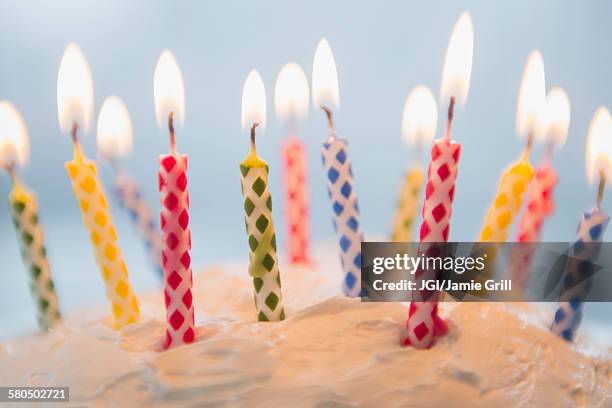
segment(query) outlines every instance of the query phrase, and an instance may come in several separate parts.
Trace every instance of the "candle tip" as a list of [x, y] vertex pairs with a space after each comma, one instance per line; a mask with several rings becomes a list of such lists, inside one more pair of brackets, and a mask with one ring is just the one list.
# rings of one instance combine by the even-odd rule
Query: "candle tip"
[[528, 160], [531, 150], [533, 146], [534, 136], [533, 132], [531, 132], [528, 134], [527, 143], [525, 148], [524, 155], [525, 159]]
[[600, 171], [600, 180], [598, 188], [598, 190], [596, 198], [596, 206], [599, 208], [603, 199], [603, 197], [605, 189], [606, 180], [606, 176], [604, 171]]
[[75, 146], [78, 142], [77, 134], [78, 130], [78, 124], [75, 120], [75, 122], [73, 122], [71, 130], [71, 138], [74, 145], [75, 143]]
[[12, 163], [7, 164], [5, 168], [14, 186], [16, 186], [18, 183], [15, 168], [15, 162], [10, 162]]
[[321, 105], [321, 108], [325, 113], [327, 117], [330, 134], [335, 134], [335, 128], [333, 118], [333, 114], [331, 110], [331, 109], [326, 106]]
[[445, 137], [446, 140], [450, 140], [450, 136], [452, 123], [454, 116], [454, 111], [455, 103], [456, 99], [455, 96], [451, 96], [449, 102], [448, 112], [447, 117], [447, 124], [446, 128]]
[[255, 148], [255, 130], [259, 125], [259, 123], [257, 122], [253, 122], [253, 123], [250, 130], [250, 136], [251, 146], [254, 150]]
[[174, 154], [176, 149], [175, 137], [174, 118], [174, 112], [170, 111], [168, 115], [168, 127], [170, 138], [170, 146], [172, 154]]

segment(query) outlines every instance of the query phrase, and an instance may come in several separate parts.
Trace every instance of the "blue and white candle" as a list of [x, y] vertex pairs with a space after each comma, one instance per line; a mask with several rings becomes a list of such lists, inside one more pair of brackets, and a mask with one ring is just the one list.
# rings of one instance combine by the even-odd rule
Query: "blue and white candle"
[[323, 164], [328, 183], [327, 187], [332, 209], [333, 222], [339, 244], [340, 259], [344, 275], [343, 282], [343, 291], [346, 296], [357, 297], [361, 295], [361, 243], [363, 239], [359, 223], [359, 213], [358, 202], [353, 183], [353, 175], [348, 153], [348, 144], [346, 140], [338, 137], [334, 128], [331, 108], [339, 106], [338, 80], [335, 62], [329, 43], [324, 38], [319, 43], [314, 57], [312, 81], [313, 93], [313, 102], [327, 113], [329, 125], [329, 134], [322, 146], [321, 152]]
[[[117, 169], [114, 192], [122, 208], [126, 209], [144, 242], [153, 266], [159, 279], [163, 279], [163, 271], [161, 267], [162, 242], [160, 229], [154, 219], [152, 211], [149, 205], [142, 197], [137, 182], [132, 178]], [[131, 121], [128, 110], [120, 98], [112, 96], [105, 100], [99, 113], [97, 129], [97, 144], [101, 157], [117, 167], [116, 161], [118, 157], [126, 155], [131, 151], [133, 138]]]
[[152, 211], [147, 201], [143, 199], [136, 181], [125, 173], [119, 172], [116, 177], [114, 193], [121, 207], [127, 211], [131, 220], [135, 226], [144, 243], [152, 265], [157, 273], [159, 278], [163, 280], [163, 270], [161, 266], [162, 243], [160, 230], [158, 224], [155, 222]]
[[599, 255], [600, 243], [609, 221], [609, 216], [598, 207], [584, 213], [580, 220], [577, 235], [577, 239], [570, 249], [570, 256], [564, 279], [564, 297], [567, 301], [559, 303], [550, 330], [567, 341], [573, 341], [583, 316], [584, 301], [588, 295], [590, 288], [589, 281], [582, 282], [585, 276], [590, 276], [594, 263]]
[[598, 109], [591, 122], [587, 143], [587, 175], [591, 183], [599, 175], [599, 187], [595, 207], [591, 210], [584, 213], [580, 220], [577, 233], [577, 239], [570, 250], [570, 258], [565, 272], [563, 300], [559, 305], [551, 325], [551, 331], [569, 342], [574, 340], [583, 316], [584, 303], [592, 285], [588, 279], [592, 272], [592, 269], [598, 258], [602, 239], [609, 221], [609, 217], [601, 208], [601, 204], [606, 182], [611, 180], [612, 172], [612, 118], [608, 110], [602, 107]]

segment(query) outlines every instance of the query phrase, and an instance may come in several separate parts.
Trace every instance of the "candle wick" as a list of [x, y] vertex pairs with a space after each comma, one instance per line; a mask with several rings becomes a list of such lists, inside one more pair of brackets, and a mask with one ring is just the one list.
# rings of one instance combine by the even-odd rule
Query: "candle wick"
[[333, 119], [333, 115], [332, 110], [325, 106], [321, 106], [321, 108], [325, 113], [327, 117], [329, 130], [330, 137], [335, 137], [335, 127]]
[[171, 153], [175, 155], [176, 149], [175, 133], [174, 124], [174, 113], [170, 112], [168, 116], [168, 125], [170, 140], [170, 145]]
[[534, 137], [532, 132], [531, 131], [528, 135], [527, 143], [525, 149], [524, 156], [527, 160], [529, 156], [533, 145], [533, 143]]
[[454, 115], [455, 97], [451, 96], [449, 103], [447, 118], [447, 124], [445, 134], [445, 139], [450, 142], [451, 137], [450, 135], [451, 133], [452, 122], [454, 117]]
[[250, 139], [251, 147], [254, 151], [256, 149], [255, 140], [255, 130], [259, 125], [259, 123], [258, 122], [254, 122], [250, 130]]
[[77, 135], [78, 129], [78, 124], [77, 122], [73, 122], [71, 130], [71, 139], [74, 145], [77, 145], [78, 143], [78, 139]]
[[596, 198], [596, 204], [597, 208], [599, 208], [602, 202], [605, 189], [606, 179], [605, 173], [604, 171], [600, 171], [600, 178], [597, 195]]
[[15, 164], [13, 161], [6, 166], [6, 170], [9, 175], [14, 186], [15, 186], [18, 184], [17, 179], [15, 168]]

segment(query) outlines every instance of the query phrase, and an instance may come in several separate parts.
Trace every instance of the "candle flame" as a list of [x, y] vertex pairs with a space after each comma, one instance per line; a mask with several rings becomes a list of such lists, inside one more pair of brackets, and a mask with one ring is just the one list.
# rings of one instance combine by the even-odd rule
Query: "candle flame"
[[163, 50], [160, 56], [154, 74], [154, 96], [157, 122], [159, 127], [163, 129], [168, 125], [168, 120], [170, 113], [173, 113], [175, 122], [182, 124], [184, 123], [185, 107], [185, 93], [183, 77], [174, 55], [168, 50]]
[[317, 107], [325, 106], [329, 108], [333, 107], [338, 108], [340, 103], [337, 71], [334, 57], [328, 41], [323, 37], [319, 43], [316, 50], [313, 63], [312, 80], [312, 86], [313, 102]]
[[29, 143], [26, 125], [20, 113], [10, 101], [0, 101], [0, 170], [4, 168], [9, 167], [17, 163], [24, 165], [27, 161], [29, 153]]
[[517, 102], [516, 123], [518, 132], [520, 136], [526, 136], [531, 135], [537, 138], [543, 137], [545, 132], [544, 114], [547, 109], [546, 102], [545, 73], [543, 59], [541, 54], [538, 50], [534, 50], [530, 54], [524, 69], [518, 96]]
[[307, 77], [302, 68], [297, 63], [291, 62], [282, 67], [278, 75], [275, 86], [275, 95], [274, 100], [276, 113], [280, 120], [297, 119], [303, 118], [308, 114], [309, 104], [309, 89]]
[[443, 68], [440, 94], [442, 106], [448, 106], [451, 97], [455, 97], [458, 106], [463, 106], [467, 99], [469, 89], [471, 74], [473, 55], [474, 33], [471, 15], [465, 11], [460, 17], [456, 24], [450, 37]]
[[104, 101], [98, 117], [97, 130], [97, 142], [98, 148], [103, 156], [107, 158], [114, 158], [125, 155], [130, 152], [132, 148], [133, 136], [132, 125], [129, 113], [126, 106], [122, 100], [116, 96], [110, 96]]
[[591, 121], [587, 138], [586, 164], [587, 178], [591, 184], [601, 172], [604, 174], [607, 181], [612, 183], [612, 118], [609, 111], [604, 107], [599, 107]]
[[548, 93], [546, 100], [545, 121], [546, 137], [547, 141], [554, 144], [559, 147], [563, 146], [566, 140], [570, 123], [571, 109], [569, 98], [563, 89], [559, 87], [553, 87]]
[[264, 83], [259, 73], [255, 70], [251, 70], [248, 75], [243, 87], [242, 100], [241, 122], [243, 130], [250, 128], [254, 123], [258, 123], [258, 129], [264, 129], [266, 121], [266, 99]]
[[93, 82], [89, 65], [86, 60], [79, 47], [75, 43], [70, 43], [66, 48], [62, 57], [59, 68], [57, 84], [57, 100], [59, 124], [62, 132], [69, 132], [75, 124], [82, 132], [88, 132], [93, 113]]
[[412, 143], [422, 145], [428, 144], [434, 136], [437, 124], [438, 116], [436, 101], [432, 92], [427, 86], [419, 85], [412, 90], [406, 100], [403, 112], [402, 123], [402, 132], [404, 139], [407, 143]]

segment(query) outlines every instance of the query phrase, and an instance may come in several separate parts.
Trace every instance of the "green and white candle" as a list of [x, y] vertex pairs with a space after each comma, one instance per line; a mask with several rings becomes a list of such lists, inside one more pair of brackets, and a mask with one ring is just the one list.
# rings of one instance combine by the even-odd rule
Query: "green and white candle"
[[9, 196], [9, 206], [11, 210], [13, 221], [20, 244], [23, 261], [29, 274], [29, 281], [31, 292], [36, 304], [38, 323], [42, 330], [47, 330], [61, 321], [57, 297], [51, 277], [50, 267], [46, 254], [43, 231], [38, 220], [37, 201], [34, 194], [28, 191], [15, 180], [14, 187]]
[[0, 169], [5, 168], [13, 181], [13, 188], [8, 197], [9, 206], [21, 249], [22, 257], [28, 272], [31, 291], [36, 304], [38, 322], [41, 329], [46, 330], [61, 322], [58, 302], [51, 275], [49, 263], [46, 254], [43, 232], [38, 220], [38, 205], [35, 195], [23, 186], [19, 181], [15, 172], [15, 166], [25, 164], [29, 151], [26, 125], [17, 109], [9, 101], [0, 101]]
[[[248, 271], [253, 280], [255, 305], [257, 310], [257, 317], [259, 321], [279, 321], [285, 319], [278, 262], [275, 232], [272, 216], [272, 206], [271, 195], [268, 189], [268, 182], [269, 168], [267, 163], [257, 155], [255, 144], [255, 129], [265, 117], [264, 113], [263, 118], [251, 121], [251, 143], [250, 152], [240, 166], [242, 194], [244, 198], [245, 224], [248, 237], [249, 255], [249, 264]], [[245, 118], [245, 110], [248, 106], [251, 98], [260, 103], [263, 95], [264, 112], [265, 112], [265, 93], [262, 80], [257, 71], [251, 71], [246, 81], [243, 96], [243, 125]]]

